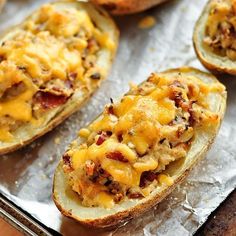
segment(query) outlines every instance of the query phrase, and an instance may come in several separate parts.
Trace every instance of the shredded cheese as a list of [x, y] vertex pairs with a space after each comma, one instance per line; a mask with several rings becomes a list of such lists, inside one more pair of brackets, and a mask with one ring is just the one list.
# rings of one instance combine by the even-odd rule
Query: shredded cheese
[[[50, 110], [58, 106], [67, 101], [67, 99], [61, 100], [58, 104], [58, 99], [53, 99], [53, 96], [71, 96], [76, 88], [87, 87], [89, 91], [91, 86], [100, 81], [91, 79], [93, 74], [98, 74], [100, 79], [103, 73], [96, 64], [97, 54], [101, 48], [106, 48], [114, 51], [115, 43], [107, 33], [100, 30], [92, 21], [88, 12], [82, 9], [78, 9], [65, 5], [62, 9], [55, 4], [45, 4], [31, 17], [26, 20], [21, 27], [13, 32], [6, 35], [0, 47], [0, 142], [7, 142], [11, 140], [10, 137], [14, 136], [14, 131], [21, 125], [28, 123], [35, 125], [40, 125], [43, 121], [42, 117]], [[21, 91], [17, 88], [24, 83], [25, 88]], [[10, 117], [7, 123], [2, 121], [7, 117]], [[42, 92], [46, 97], [40, 96]], [[50, 95], [52, 100], [46, 98]]]
[[[196, 76], [182, 76], [180, 72], [179, 76], [170, 77], [154, 74], [151, 75], [148, 80], [139, 86], [132, 86], [131, 91], [118, 102], [106, 106], [103, 114], [86, 128], [81, 129], [79, 133], [86, 141], [79, 146], [75, 143], [70, 151], [66, 152], [70, 159], [70, 165], [68, 169], [68, 158], [64, 165], [64, 171], [69, 177], [72, 188], [80, 195], [83, 200], [83, 204], [87, 206], [101, 206], [106, 208], [110, 208], [116, 203], [126, 198], [137, 198], [146, 196], [158, 186], [170, 186], [174, 183], [172, 177], [162, 172], [170, 163], [186, 156], [191, 144], [196, 127], [201, 126], [205, 127], [214, 122], [219, 122], [218, 116], [210, 111], [206, 99], [210, 94], [219, 91], [223, 92], [224, 88], [221, 84], [217, 82], [210, 85], [205, 83]], [[96, 194], [102, 194], [102, 198], [99, 197], [94, 200], [93, 195], [87, 192], [87, 185], [92, 185], [96, 190]], [[187, 72], [188, 69], [182, 69], [182, 72]]]

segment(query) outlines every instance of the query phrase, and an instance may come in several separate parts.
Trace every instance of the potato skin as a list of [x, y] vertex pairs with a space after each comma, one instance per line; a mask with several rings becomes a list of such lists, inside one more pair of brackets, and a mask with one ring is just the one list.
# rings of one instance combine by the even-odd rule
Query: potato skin
[[[0, 155], [6, 154], [12, 152], [25, 146], [29, 144], [38, 138], [50, 131], [61, 123], [68, 118], [72, 114], [80, 109], [100, 86], [100, 83], [98, 83], [89, 90], [85, 88], [86, 89], [80, 90], [81, 89], [75, 90], [74, 95], [63, 105], [61, 110], [50, 119], [47, 123], [36, 129], [34, 126], [29, 123], [24, 126], [28, 131], [27, 137], [26, 135], [21, 139], [14, 138], [12, 142], [7, 143], [7, 145], [0, 144]], [[116, 54], [116, 52], [119, 42], [119, 31], [116, 25], [112, 19], [106, 11], [89, 3], [72, 3], [63, 1], [51, 3], [54, 4], [76, 4], [83, 6], [84, 4], [88, 5], [90, 10], [88, 10], [90, 15], [93, 15], [95, 23], [96, 22], [99, 27], [99, 25], [109, 29], [115, 44], [114, 52], [112, 51], [107, 59], [101, 56], [100, 60], [106, 60], [106, 67], [103, 68], [105, 73], [104, 79], [106, 79], [112, 64], [114, 58]], [[0, 35], [0, 44], [3, 38], [12, 32], [21, 28], [23, 23], [18, 25], [11, 28], [4, 33]], [[92, 10], [97, 12], [97, 16], [92, 14]], [[26, 20], [34, 16], [33, 12]], [[103, 48], [100, 49], [104, 50]]]
[[[190, 164], [184, 167], [184, 171], [181, 175], [177, 174], [177, 176], [174, 180], [174, 184], [160, 192], [156, 192], [155, 195], [138, 204], [131, 208], [127, 208], [121, 211], [117, 210], [115, 213], [104, 217], [100, 217], [93, 219], [81, 219], [78, 215], [74, 215], [71, 210], [71, 208], [67, 209], [63, 206], [63, 202], [60, 201], [60, 195], [63, 190], [58, 183], [62, 182], [63, 175], [65, 177], [62, 167], [63, 162], [60, 162], [57, 168], [54, 176], [53, 187], [53, 199], [58, 209], [66, 216], [74, 219], [80, 223], [87, 226], [97, 228], [108, 228], [116, 226], [121, 224], [131, 219], [139, 216], [152, 208], [161, 201], [167, 196], [181, 183], [182, 183], [196, 163], [203, 158], [204, 158], [207, 152], [210, 148], [217, 134], [226, 109], [226, 93], [222, 94], [219, 112], [220, 120], [219, 124], [215, 126], [210, 135], [209, 133], [208, 141], [202, 146], [198, 146], [198, 150], [197, 154], [191, 160]], [[190, 71], [194, 74], [202, 75], [208, 79], [213, 82], [217, 81], [215, 77], [207, 73], [191, 68], [187, 67], [187, 68], [174, 69], [163, 72], [163, 74], [182, 73], [186, 73], [183, 71]], [[65, 179], [65, 190], [67, 187]]]
[[[226, 60], [226, 57], [222, 57], [215, 54], [204, 48], [203, 43], [203, 39], [205, 35], [205, 26], [207, 17], [209, 13], [211, 0], [209, 0], [205, 7], [204, 8], [201, 15], [196, 23], [194, 28], [193, 39], [193, 44], [195, 51], [196, 54], [198, 58], [205, 68], [212, 72], [214, 74], [227, 74], [236, 75], [236, 61], [234, 62], [229, 59]], [[230, 62], [235, 64], [234, 66], [230, 65]]]
[[120, 15], [131, 14], [143, 11], [148, 9], [154, 6], [162, 3], [168, 0], [92, 0], [92, 2], [103, 7], [110, 12], [115, 15]]

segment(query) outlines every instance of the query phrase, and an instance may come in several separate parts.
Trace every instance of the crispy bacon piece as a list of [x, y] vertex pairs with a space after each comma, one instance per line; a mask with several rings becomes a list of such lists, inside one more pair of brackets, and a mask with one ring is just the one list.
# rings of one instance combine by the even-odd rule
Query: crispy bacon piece
[[70, 156], [66, 153], [65, 153], [62, 158], [63, 159], [64, 167], [64, 169], [65, 167], [67, 171], [72, 171], [73, 169], [71, 162]]
[[148, 183], [149, 182], [153, 182], [156, 178], [156, 174], [154, 172], [150, 171], [146, 171], [142, 173], [140, 180], [140, 184], [139, 186], [143, 188], [144, 186], [145, 188]]
[[189, 107], [188, 111], [190, 115], [189, 120], [189, 126], [192, 127], [194, 126], [195, 122], [194, 113], [194, 109], [193, 111], [192, 104], [194, 103], [191, 103]]
[[114, 199], [115, 203], [116, 203], [120, 202], [123, 198], [124, 197], [123, 193], [118, 193], [116, 194], [115, 195]]
[[96, 145], [101, 145], [106, 139], [112, 135], [112, 132], [110, 131], [105, 131], [107, 132], [101, 131], [97, 134], [100, 134], [99, 138], [97, 140]]
[[115, 115], [114, 113], [114, 109], [113, 105], [109, 105], [108, 110], [108, 114]]
[[175, 101], [175, 105], [178, 107], [184, 108], [182, 109], [184, 110], [188, 110], [189, 106], [188, 104], [182, 96], [182, 93], [177, 91], [173, 91], [173, 100]]
[[171, 91], [171, 99], [175, 101], [175, 103], [176, 107], [180, 107], [184, 110], [187, 111], [189, 109], [189, 105], [182, 96], [182, 92], [178, 90], [180, 89], [178, 88], [183, 88], [183, 87], [179, 81], [174, 81], [173, 84], [170, 85]]
[[118, 151], [114, 151], [114, 152], [107, 153], [106, 157], [110, 159], [116, 160], [122, 162], [126, 163], [127, 162], [129, 161], [124, 157], [122, 153]]
[[121, 192], [122, 191], [121, 187], [119, 183], [115, 181], [112, 181], [109, 185], [108, 187], [109, 193], [113, 194], [117, 194]]
[[96, 142], [96, 146], [97, 144], [98, 146], [102, 144], [108, 137], [108, 135], [106, 133], [102, 132]]
[[63, 95], [55, 95], [48, 92], [38, 91], [35, 96], [34, 99], [35, 102], [40, 104], [44, 109], [51, 109], [59, 106], [65, 104], [68, 99], [69, 98]]
[[70, 165], [71, 164], [70, 161], [70, 156], [66, 153], [65, 153], [62, 158], [63, 158], [63, 161], [65, 165]]

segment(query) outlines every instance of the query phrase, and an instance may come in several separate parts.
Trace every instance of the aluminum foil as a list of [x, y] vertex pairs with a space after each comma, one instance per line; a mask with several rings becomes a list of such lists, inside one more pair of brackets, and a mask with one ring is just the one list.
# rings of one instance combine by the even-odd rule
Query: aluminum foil
[[[109, 77], [102, 85], [98, 91], [83, 109], [72, 116], [60, 126], [24, 149], [11, 154], [0, 157], [0, 192], [45, 225], [65, 235], [150, 235], [192, 235], [204, 222], [210, 214], [227, 196], [236, 186], [236, 127], [235, 123], [236, 111], [236, 79], [231, 77], [225, 78], [219, 78], [226, 86], [228, 90], [228, 106], [226, 115], [219, 134], [215, 143], [204, 160], [197, 165], [184, 183], [177, 188], [169, 197], [153, 209], [140, 217], [115, 230], [107, 232], [103, 231], [95, 231], [84, 227], [73, 221], [62, 216], [53, 203], [51, 194], [53, 173], [58, 162], [67, 145], [76, 137], [76, 132], [100, 113], [104, 105], [109, 102], [110, 98], [117, 99], [128, 90], [128, 81], [140, 83], [152, 72], [187, 65], [196, 67], [204, 70], [195, 55], [192, 44], [192, 34], [194, 25], [202, 10], [208, 0], [171, 0], [167, 3], [141, 14], [123, 17], [115, 17], [121, 32], [121, 40], [118, 53]], [[47, 0], [10, 0], [0, 18], [0, 31], [4, 31], [10, 26], [21, 22], [32, 10]], [[138, 23], [145, 15], [151, 15], [155, 17], [156, 23], [151, 29], [138, 29]]]

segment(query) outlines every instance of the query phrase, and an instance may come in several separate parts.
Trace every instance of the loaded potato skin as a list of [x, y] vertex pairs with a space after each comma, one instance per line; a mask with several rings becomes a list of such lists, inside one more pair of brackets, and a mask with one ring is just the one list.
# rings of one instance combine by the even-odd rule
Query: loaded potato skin
[[106, 227], [113, 226], [139, 215], [152, 207], [159, 202], [173, 190], [185, 177], [198, 160], [203, 157], [213, 141], [217, 133], [224, 115], [226, 103], [226, 96], [225, 87], [211, 75], [192, 68], [184, 68], [186, 67], [153, 74], [139, 86], [132, 86], [131, 90], [123, 96], [121, 100], [107, 105], [101, 115], [86, 127], [79, 131], [80, 137], [72, 143], [64, 155], [55, 173], [54, 179], [53, 196], [55, 202], [60, 211], [65, 215], [75, 219], [83, 224], [98, 227]]
[[236, 2], [233, 0], [222, 0], [218, 1], [214, 0], [210, 0], [206, 5], [200, 17], [195, 26], [193, 37], [193, 40], [195, 51], [199, 59], [205, 67], [214, 73], [225, 73], [229, 74], [236, 75], [235, 65], [236, 55], [236, 43], [234, 35], [236, 26], [234, 20], [236, 12]]
[[97, 8], [89, 3], [84, 3], [62, 1], [44, 5], [35, 12], [20, 25], [15, 27], [0, 37], [0, 155], [17, 149], [31, 142], [52, 129], [81, 107], [84, 102], [89, 98], [107, 76], [110, 67], [117, 48], [119, 34], [115, 24], [105, 11]]

